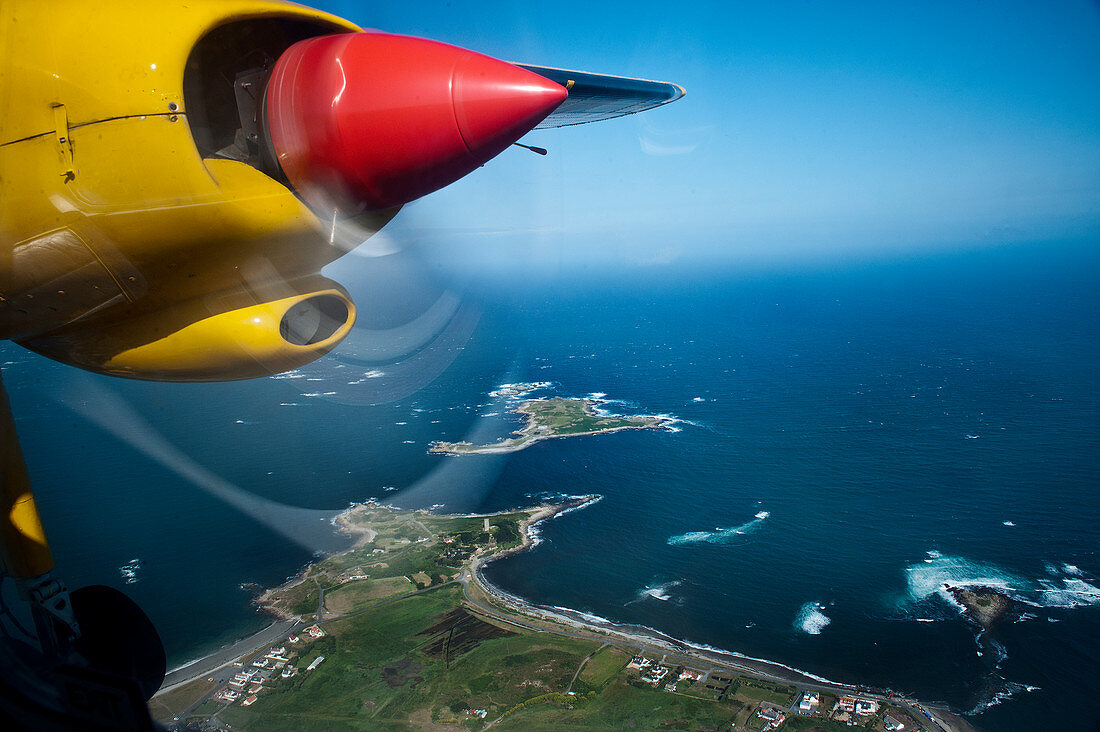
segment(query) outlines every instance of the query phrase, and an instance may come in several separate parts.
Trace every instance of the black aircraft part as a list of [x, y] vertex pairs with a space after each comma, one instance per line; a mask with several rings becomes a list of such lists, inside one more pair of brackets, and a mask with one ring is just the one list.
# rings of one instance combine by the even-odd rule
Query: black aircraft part
[[70, 593], [73, 611], [81, 630], [81, 636], [74, 644], [74, 648], [94, 669], [134, 680], [138, 685], [144, 698], [148, 700], [161, 687], [166, 671], [166, 657], [163, 645], [153, 624], [136, 603], [120, 591], [107, 586], [94, 585], [80, 588]]

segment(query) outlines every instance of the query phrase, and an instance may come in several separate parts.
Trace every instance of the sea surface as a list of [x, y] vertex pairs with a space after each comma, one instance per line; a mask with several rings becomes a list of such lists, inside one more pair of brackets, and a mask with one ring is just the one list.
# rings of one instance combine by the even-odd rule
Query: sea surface
[[[679, 266], [453, 283], [408, 256], [380, 257], [349, 285], [362, 313], [354, 334], [334, 355], [285, 376], [226, 384], [149, 384], [89, 375], [4, 344], [3, 373], [60, 573], [73, 585], [108, 583], [128, 592], [154, 618], [174, 667], [266, 624], [249, 602], [256, 587], [278, 584], [319, 553], [340, 547], [329, 522], [348, 502], [366, 500], [451, 511], [495, 511], [564, 495], [600, 494], [602, 501], [543, 524], [535, 549], [489, 566], [488, 578], [529, 601], [651, 627], [690, 641], [770, 659], [834, 680], [898, 690], [972, 714], [972, 722], [986, 730], [1100, 729], [1100, 378], [1100, 261], [1091, 242], [984, 248], [782, 270]], [[544, 441], [515, 454], [453, 457], [426, 454], [431, 440], [491, 441], [520, 426], [509, 398], [488, 396], [498, 385], [547, 381], [529, 396], [601, 396], [611, 412], [674, 415], [675, 428]], [[945, 583], [994, 585], [1018, 600], [1025, 614], [981, 634], [942, 590]]]

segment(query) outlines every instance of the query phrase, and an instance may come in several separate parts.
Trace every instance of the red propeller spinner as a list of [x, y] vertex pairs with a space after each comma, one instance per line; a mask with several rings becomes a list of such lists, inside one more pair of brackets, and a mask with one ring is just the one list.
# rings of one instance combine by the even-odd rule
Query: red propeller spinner
[[272, 71], [265, 96], [266, 128], [277, 161], [293, 188], [318, 212], [348, 215], [400, 205], [448, 185], [490, 160], [549, 115], [568, 96], [565, 87], [524, 69], [487, 56], [436, 41], [377, 32], [319, 36], [296, 43], [281, 54]]

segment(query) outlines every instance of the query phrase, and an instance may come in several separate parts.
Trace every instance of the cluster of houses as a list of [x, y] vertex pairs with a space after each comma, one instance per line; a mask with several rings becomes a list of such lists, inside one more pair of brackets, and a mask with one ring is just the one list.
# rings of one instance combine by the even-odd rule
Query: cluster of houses
[[[860, 718], [870, 718], [880, 711], [880, 702], [873, 700], [860, 698], [853, 696], [840, 696], [832, 710], [832, 717], [838, 721], [852, 723]], [[798, 706], [799, 713], [803, 715], [812, 715], [818, 712], [821, 701], [820, 692], [808, 691], [803, 693]], [[902, 715], [902, 719], [897, 719], [888, 713], [884, 715], [883, 723], [885, 728], [888, 732], [900, 732], [906, 729], [906, 722], [912, 723], [911, 719]]]
[[657, 686], [669, 673], [671, 669], [643, 656], [634, 656], [626, 668], [640, 671], [642, 680]]
[[[255, 658], [248, 667], [242, 667], [241, 671], [237, 672], [224, 688], [218, 691], [214, 699], [228, 703], [233, 703], [239, 700], [242, 706], [249, 706], [256, 701], [265, 684], [273, 680], [277, 674], [284, 679], [295, 676], [299, 671], [290, 662], [286, 646], [271, 647], [263, 656]], [[319, 638], [327, 634], [317, 624], [304, 629], [303, 634], [313, 638]], [[324, 656], [318, 656], [305, 670], [312, 671], [324, 661]], [[289, 643], [299, 643], [302, 639], [297, 635], [292, 633], [287, 639]]]
[[[673, 669], [645, 656], [638, 655], [633, 657], [626, 669], [639, 671], [642, 680], [657, 686], [664, 682], [666, 690], [675, 691], [677, 682], [686, 680], [694, 682], [705, 680], [707, 673], [679, 667], [682, 671], [674, 678]], [[833, 708], [831, 716], [838, 721], [853, 723], [856, 719], [872, 717], [880, 711], [879, 701], [851, 696], [840, 696]], [[779, 707], [765, 703], [756, 710], [756, 716], [765, 722], [763, 730], [777, 729], [787, 719], [787, 714]], [[809, 716], [819, 713], [821, 704], [821, 694], [817, 691], [804, 691], [796, 709], [799, 714]], [[906, 729], [906, 722], [912, 721], [902, 715], [904, 722], [886, 713], [883, 722], [887, 732], [900, 732]]]
[[[850, 696], [840, 696], [832, 710], [832, 717], [838, 721], [852, 723], [860, 718], [870, 718], [879, 712], [881, 704], [877, 701]], [[815, 691], [805, 691], [799, 702], [798, 713], [809, 716], [818, 713], [821, 702], [821, 694]], [[883, 722], [885, 729], [889, 732], [900, 732], [906, 729], [906, 722], [913, 722], [902, 714], [902, 721], [886, 713]], [[777, 727], [784, 717], [778, 711], [762, 708], [757, 714]]]
[[664, 688], [669, 691], [675, 691], [677, 682], [686, 680], [698, 681], [704, 678], [705, 673], [683, 668], [677, 678], [671, 678], [670, 673], [672, 669], [655, 661], [639, 655], [632, 658], [626, 668], [641, 671], [641, 679], [656, 686], [660, 685], [662, 681], [669, 677]]
[[264, 655], [253, 660], [250, 668], [246, 667], [234, 675], [227, 685], [215, 695], [215, 699], [232, 704], [246, 694], [249, 695], [240, 702], [244, 706], [249, 706], [255, 702], [265, 683], [270, 682], [278, 672], [282, 678], [288, 678], [297, 672], [289, 662], [285, 646], [271, 647]]

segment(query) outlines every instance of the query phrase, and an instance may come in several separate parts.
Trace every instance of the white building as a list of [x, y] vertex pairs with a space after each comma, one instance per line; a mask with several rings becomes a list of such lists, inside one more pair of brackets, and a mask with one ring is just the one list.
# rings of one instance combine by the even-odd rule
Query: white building
[[875, 714], [878, 710], [879, 706], [878, 703], [872, 700], [861, 700], [856, 701], [855, 708], [856, 714], [863, 716], [869, 716]]

